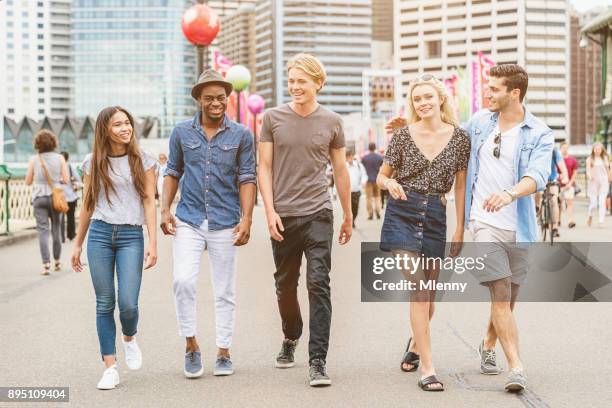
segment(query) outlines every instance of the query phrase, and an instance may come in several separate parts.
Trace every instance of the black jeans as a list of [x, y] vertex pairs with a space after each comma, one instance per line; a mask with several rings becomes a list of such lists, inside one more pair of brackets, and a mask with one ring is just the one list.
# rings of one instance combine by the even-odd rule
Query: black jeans
[[306, 279], [309, 298], [310, 320], [309, 361], [318, 358], [325, 360], [328, 352], [332, 309], [329, 274], [331, 267], [331, 251], [333, 235], [333, 212], [327, 208], [310, 215], [297, 217], [283, 217], [282, 221], [284, 228], [282, 243], [272, 239], [273, 256], [276, 268], [275, 277], [277, 298], [282, 322], [282, 327], [285, 338], [294, 340], [300, 338], [302, 333], [303, 323], [297, 296], [297, 289], [302, 259], [302, 254], [306, 256], [307, 266]]
[[70, 240], [72, 240], [76, 237], [75, 216], [75, 212], [78, 200], [78, 199], [67, 204], [69, 208], [67, 214], [62, 214], [61, 231], [62, 242], [64, 242], [66, 237]]
[[360, 197], [361, 196], [361, 192], [351, 192], [351, 206], [353, 217], [353, 225], [356, 218], [358, 213]]

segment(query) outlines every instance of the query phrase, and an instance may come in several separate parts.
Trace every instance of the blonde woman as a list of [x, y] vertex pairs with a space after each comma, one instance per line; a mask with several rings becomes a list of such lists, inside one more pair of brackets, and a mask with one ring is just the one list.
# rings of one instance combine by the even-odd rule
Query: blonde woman
[[[453, 237], [451, 256], [456, 256], [463, 241], [466, 174], [471, 144], [467, 133], [459, 127], [444, 85], [431, 75], [424, 75], [411, 82], [408, 91], [408, 112], [407, 125], [395, 131], [376, 181], [381, 189], [388, 190], [391, 196], [389, 200], [381, 233], [381, 250], [409, 257], [443, 258], [446, 239], [446, 204], [445, 195], [455, 183], [456, 217], [458, 221]], [[418, 283], [415, 290], [411, 292], [410, 319], [414, 340], [410, 338], [401, 366], [402, 371], [413, 372], [420, 366], [420, 378], [418, 385], [425, 391], [444, 391], [443, 383], [437, 378], [432, 359], [429, 323], [434, 311], [435, 291], [420, 290]], [[416, 282], [438, 279], [439, 270], [430, 262], [429, 269], [403, 270], [409, 280]]]
[[605, 220], [605, 214], [606, 208], [605, 203], [609, 187], [609, 178], [610, 163], [608, 155], [602, 144], [598, 142], [593, 144], [591, 153], [586, 162], [586, 169], [588, 184], [587, 190], [590, 202], [589, 203], [587, 225], [591, 227], [594, 211], [598, 208], [598, 225], [602, 227]]

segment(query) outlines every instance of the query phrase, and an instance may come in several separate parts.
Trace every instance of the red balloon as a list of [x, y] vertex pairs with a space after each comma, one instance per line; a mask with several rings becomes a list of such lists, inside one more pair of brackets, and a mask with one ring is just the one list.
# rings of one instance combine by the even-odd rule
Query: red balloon
[[213, 9], [206, 5], [202, 4], [196, 4], [185, 11], [181, 22], [183, 33], [190, 43], [201, 46], [207, 46], [211, 44], [217, 35], [220, 29], [220, 19]]

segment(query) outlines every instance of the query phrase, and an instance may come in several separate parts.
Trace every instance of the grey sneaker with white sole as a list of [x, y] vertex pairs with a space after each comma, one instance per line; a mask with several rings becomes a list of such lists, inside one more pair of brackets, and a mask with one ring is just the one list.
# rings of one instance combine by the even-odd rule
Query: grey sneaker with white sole
[[478, 352], [480, 356], [480, 373], [487, 375], [497, 375], [501, 373], [502, 369], [497, 366], [496, 358], [496, 354], [495, 350], [484, 350], [484, 341], [482, 341], [479, 346]]
[[185, 357], [184, 375], [188, 378], [198, 378], [202, 376], [203, 372], [203, 368], [201, 360], [201, 351], [189, 351], [191, 352], [186, 352]]
[[525, 374], [522, 369], [511, 369], [505, 386], [506, 391], [520, 393], [526, 388], [527, 384], [527, 379]]

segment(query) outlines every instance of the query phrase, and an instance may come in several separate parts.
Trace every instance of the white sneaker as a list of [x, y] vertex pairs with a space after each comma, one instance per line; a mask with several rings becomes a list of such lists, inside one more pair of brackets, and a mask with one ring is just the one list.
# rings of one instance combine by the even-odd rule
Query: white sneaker
[[125, 342], [122, 337], [122, 340], [124, 348], [125, 356], [126, 363], [129, 369], [133, 370], [137, 370], [141, 368], [142, 364], [142, 356], [141, 351], [134, 336], [130, 342]]
[[119, 374], [116, 368], [116, 365], [113, 365], [105, 370], [101, 379], [97, 385], [97, 388], [101, 390], [107, 390], [114, 389], [120, 382]]

